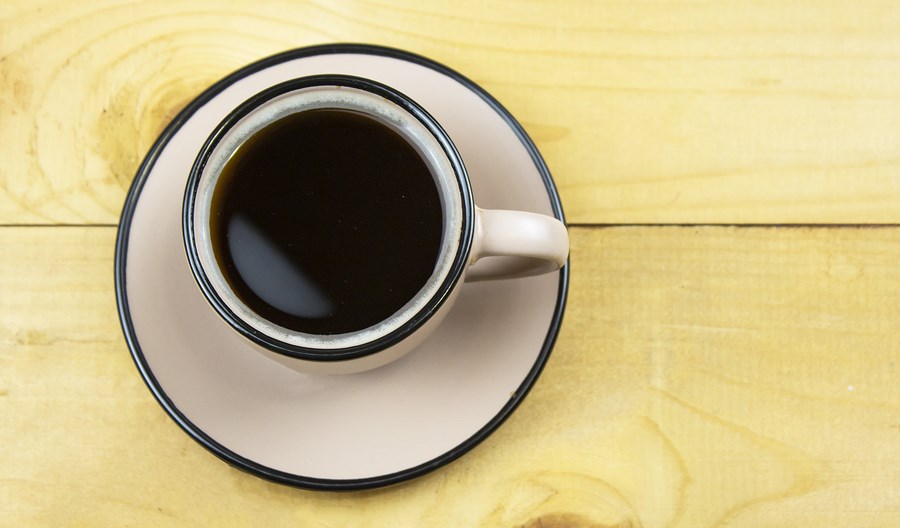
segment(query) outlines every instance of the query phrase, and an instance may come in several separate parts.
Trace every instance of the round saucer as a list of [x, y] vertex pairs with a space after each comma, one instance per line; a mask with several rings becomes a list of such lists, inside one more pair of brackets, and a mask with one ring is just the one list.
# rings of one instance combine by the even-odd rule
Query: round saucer
[[340, 73], [366, 77], [393, 86], [427, 108], [452, 137], [469, 171], [476, 203], [483, 208], [524, 210], [563, 217], [558, 195], [543, 159], [522, 128], [498, 102], [468, 79], [433, 61], [394, 49], [362, 45], [328, 45], [290, 51], [254, 63], [218, 82], [186, 107], [163, 132], [140, 167], [124, 205], [116, 247], [116, 291], [122, 328], [138, 370], [165, 411], [195, 440], [227, 463], [269, 480], [312, 489], [359, 489], [388, 485], [425, 474], [456, 459], [490, 435], [522, 401], [544, 367], [560, 327], [568, 283], [568, 269], [537, 277], [465, 284], [451, 313], [427, 342], [402, 359], [373, 371], [343, 376], [300, 375], [252, 350], [207, 304], [191, 276], [182, 245], [181, 210], [185, 182], [194, 159], [210, 132], [234, 107], [266, 87], [294, 77], [325, 73]]

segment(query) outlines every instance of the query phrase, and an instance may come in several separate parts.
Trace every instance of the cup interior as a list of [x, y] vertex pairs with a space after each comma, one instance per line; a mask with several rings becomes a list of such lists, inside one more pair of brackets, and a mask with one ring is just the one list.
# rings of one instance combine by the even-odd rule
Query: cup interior
[[[467, 258], [472, 227], [471, 194], [463, 165], [452, 143], [437, 123], [422, 109], [406, 97], [391, 89], [365, 79], [332, 77], [313, 79], [307, 78], [287, 82], [256, 95], [239, 107], [217, 127], [196, 159], [185, 195], [185, 242], [194, 275], [208, 300], [231, 325], [258, 343], [276, 351], [311, 359], [335, 357], [334, 352], [371, 353], [408, 334], [429, 317], [460, 278]], [[241, 145], [272, 124], [291, 115], [318, 109], [335, 109], [358, 113], [389, 127], [403, 137], [416, 151], [428, 167], [440, 199], [441, 215], [441, 240], [435, 267], [426, 282], [406, 304], [392, 315], [366, 328], [357, 331], [333, 334], [304, 333], [284, 327], [260, 315], [242, 301], [229, 284], [214, 251], [210, 228], [212, 216], [216, 214], [213, 200], [223, 169]]]

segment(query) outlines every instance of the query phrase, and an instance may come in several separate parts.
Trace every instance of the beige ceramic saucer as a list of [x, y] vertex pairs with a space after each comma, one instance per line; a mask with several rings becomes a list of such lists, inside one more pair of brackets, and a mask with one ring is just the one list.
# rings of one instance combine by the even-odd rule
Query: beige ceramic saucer
[[191, 275], [182, 242], [181, 209], [185, 183], [196, 154], [212, 129], [237, 105], [267, 87], [290, 78], [314, 74], [337, 73], [366, 77], [392, 86], [419, 102], [444, 126], [458, 148], [470, 174], [476, 202], [486, 208], [527, 210], [563, 218], [558, 196], [545, 164], [520, 126], [494, 99], [464, 77], [432, 61], [397, 50], [361, 45], [330, 45], [291, 51], [248, 66], [214, 85], [178, 115], [153, 147], [136, 176], [122, 214], [116, 253], [116, 287], [122, 326], [137, 367], [155, 397], [174, 420], [195, 440], [230, 464], [266, 479], [313, 489], [358, 489], [392, 484], [424, 474], [456, 459], [492, 433], [520, 403], [546, 363], [561, 322], [567, 288], [568, 269], [534, 278], [466, 284], [448, 318], [428, 341], [403, 359], [368, 373], [332, 377], [299, 374], [253, 351], [206, 303]]

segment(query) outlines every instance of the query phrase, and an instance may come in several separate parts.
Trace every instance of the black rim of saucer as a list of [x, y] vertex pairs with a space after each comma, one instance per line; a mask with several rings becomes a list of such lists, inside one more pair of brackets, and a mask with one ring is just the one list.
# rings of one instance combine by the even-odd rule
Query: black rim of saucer
[[403, 50], [368, 44], [327, 44], [296, 49], [270, 56], [238, 70], [217, 82], [192, 101], [175, 117], [158, 138], [139, 167], [125, 201], [120, 219], [115, 252], [115, 290], [120, 323], [135, 365], [148, 388], [165, 411], [188, 435], [213, 454], [234, 467], [270, 481], [307, 489], [330, 491], [343, 491], [367, 489], [395, 484], [419, 477], [448, 464], [469, 451], [493, 433], [517, 408], [531, 389], [547, 362], [559, 332], [566, 304], [569, 276], [569, 263], [560, 270], [558, 293], [552, 320], [536, 361], [512, 397], [491, 420], [458, 446], [427, 462], [393, 473], [357, 479], [325, 479], [292, 474], [264, 466], [231, 451], [218, 443], [182, 414], [161, 388], [145, 358], [136, 335], [130, 313], [126, 289], [126, 273], [127, 251], [131, 223], [143, 186], [159, 155], [182, 125], [199, 109], [220, 92], [246, 76], [287, 61], [313, 56], [335, 54], [358, 54], [388, 57], [420, 65], [440, 73], [461, 84], [479, 96], [503, 118], [529, 153], [545, 185], [554, 215], [565, 223], [559, 195], [545, 163], [531, 139], [511, 114], [493, 97], [472, 81], [452, 69], [424, 57]]

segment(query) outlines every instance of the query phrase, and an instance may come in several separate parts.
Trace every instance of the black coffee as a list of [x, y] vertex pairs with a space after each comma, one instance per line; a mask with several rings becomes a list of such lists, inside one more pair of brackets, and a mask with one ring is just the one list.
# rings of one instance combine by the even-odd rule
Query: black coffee
[[391, 316], [415, 296], [435, 269], [442, 236], [442, 210], [437, 188], [428, 165], [402, 135], [387, 126], [362, 114], [346, 110], [320, 109], [297, 113], [280, 119], [262, 129], [241, 145], [224, 167], [213, 195], [210, 227], [212, 247], [227, 282], [241, 300], [261, 317], [292, 330], [313, 334], [334, 334], [362, 330]]

